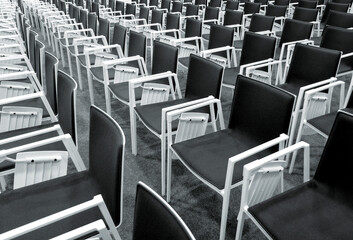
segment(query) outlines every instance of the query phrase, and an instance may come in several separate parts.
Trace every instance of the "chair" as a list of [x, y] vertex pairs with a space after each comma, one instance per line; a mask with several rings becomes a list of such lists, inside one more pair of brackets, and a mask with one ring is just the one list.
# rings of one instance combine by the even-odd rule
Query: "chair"
[[313, 9], [300, 7], [296, 7], [293, 14], [293, 19], [311, 23], [315, 24], [314, 25], [313, 24], [314, 32], [316, 27], [317, 36], [321, 35], [320, 34], [320, 30], [319, 13], [319, 9]]
[[[60, 212], [60, 224], [49, 224], [54, 221], [42, 221], [44, 227], [36, 230], [25, 235], [24, 238], [29, 239], [48, 239], [97, 220], [103, 218], [106, 224], [109, 228], [110, 233], [114, 239], [121, 239], [114, 226], [120, 226], [122, 219], [122, 191], [124, 160], [125, 138], [123, 132], [118, 124], [111, 118], [98, 108], [92, 106], [90, 116], [89, 161], [90, 168], [88, 170], [75, 173], [48, 181], [1, 194], [0, 199], [1, 204], [0, 209], [1, 214], [10, 216], [6, 220], [2, 217], [0, 227], [0, 232], [4, 233], [13, 229], [12, 233], [18, 234], [21, 232], [16, 228], [55, 213]], [[75, 206], [82, 203], [84, 207], [72, 208]], [[11, 234], [11, 232], [1, 235], [1, 238], [5, 238], [6, 234]], [[100, 194], [103, 196], [97, 198], [95, 196]], [[66, 209], [70, 209], [69, 211], [61, 212]], [[54, 214], [51, 220], [55, 221]]]
[[286, 20], [287, 8], [288, 10], [287, 6], [283, 6], [279, 5], [269, 4], [266, 9], [266, 11], [265, 15], [268, 16], [274, 16], [275, 18], [274, 31], [282, 31], [284, 23], [285, 18]]
[[120, 11], [121, 13], [121, 15], [125, 15], [125, 2], [121, 1], [116, 1], [115, 4], [115, 11]]
[[183, 8], [183, 3], [175, 1], [174, 1], [172, 5], [172, 7], [171, 12], [174, 13], [180, 13], [181, 15]]
[[92, 12], [96, 14], [99, 20], [100, 16], [100, 12], [99, 7], [100, 9], [100, 4], [97, 2], [92, 2]]
[[274, 5], [287, 6], [289, 6], [290, 0], [275, 0], [274, 3]]
[[[350, 239], [353, 233], [352, 211], [350, 205], [352, 193], [348, 183], [352, 181], [350, 173], [352, 165], [349, 160], [352, 155], [351, 145], [353, 142], [350, 134], [353, 132], [353, 119], [351, 114], [346, 112], [339, 112], [337, 116], [313, 179], [285, 192], [258, 204], [250, 205], [245, 200], [241, 210], [242, 214], [246, 214], [266, 236], [270, 238], [291, 240], [292, 239]], [[240, 220], [238, 223], [238, 229], [240, 229]], [[240, 232], [237, 239], [240, 239], [241, 231]], [[337, 164], [337, 159], [340, 159], [339, 164]], [[295, 231], [300, 228], [300, 232]]]
[[127, 28], [123, 26], [118, 23], [115, 23], [114, 26], [114, 31], [113, 35], [112, 44], [118, 44], [121, 48], [124, 54], [125, 54], [126, 44], [126, 40]]
[[326, 25], [334, 26], [339, 27], [345, 28], [349, 28], [353, 27], [353, 14], [344, 12], [334, 11], [336, 10], [331, 10], [329, 14], [328, 15]]
[[316, 1], [308, 0], [300, 0], [297, 6], [299, 7], [312, 9], [316, 9], [317, 7], [317, 3]]
[[45, 65], [45, 45], [41, 42], [37, 40], [35, 42], [35, 50], [34, 54], [35, 64], [35, 71], [37, 75], [39, 81], [42, 86], [43, 86], [43, 82]]
[[239, 3], [240, 2], [236, 1], [229, 0], [227, 1], [226, 2], [225, 10], [238, 10], [239, 4]]
[[349, 7], [349, 4], [344, 4], [331, 2], [327, 2], [326, 5], [324, 12], [321, 19], [321, 24], [324, 26], [326, 24], [327, 18], [331, 10], [342, 12], [347, 12]]
[[[173, 77], [176, 81], [174, 88], [171, 83], [169, 85], [171, 89], [175, 88], [179, 98], [177, 100], [174, 95], [172, 100], [159, 103], [136, 106], [136, 103], [130, 103], [130, 118], [132, 138], [132, 150], [133, 154], [137, 154], [136, 131], [136, 117], [138, 117], [145, 126], [155, 135], [161, 140], [161, 178], [162, 194], [165, 194], [165, 165], [166, 135], [165, 116], [166, 112], [184, 106], [192, 105], [204, 101], [203, 99], [213, 95], [217, 99], [220, 95], [221, 84], [223, 73], [223, 67], [204, 58], [191, 54], [190, 57], [190, 64], [187, 77], [187, 84], [184, 98], [181, 98], [180, 88], [175, 74]], [[145, 79], [136, 80], [136, 82], [144, 83], [159, 79], [146, 77]], [[132, 87], [133, 87], [131, 80], [129, 90], [133, 91]], [[164, 78], [164, 74], [158, 78]]]
[[[99, 19], [99, 25], [98, 32], [98, 36], [103, 36], [106, 38], [108, 45], [110, 41], [110, 24], [108, 20], [106, 19], [101, 19], [103, 18]], [[101, 40], [99, 43], [102, 44]]]
[[85, 9], [80, 9], [80, 18], [79, 22], [81, 22], [83, 26], [83, 28], [87, 28], [88, 26], [88, 11]]
[[35, 61], [35, 43], [38, 38], [39, 35], [35, 32], [32, 30], [30, 30], [29, 33], [29, 47], [28, 49], [30, 62], [34, 69], [36, 68]]
[[[180, 217], [168, 203], [150, 188], [140, 181], [137, 185], [136, 193], [135, 208], [132, 240], [147, 239], [161, 239], [190, 240], [195, 238], [184, 222]], [[151, 219], [158, 219], [161, 221], [151, 221]]]
[[[223, 201], [220, 234], [220, 240], [225, 238], [228, 209], [231, 189], [241, 184], [242, 176], [242, 167], [246, 164], [276, 151], [279, 145], [282, 149], [290, 125], [291, 115], [295, 100], [295, 96], [278, 88], [246, 77], [238, 74], [235, 88], [230, 118], [228, 128], [221, 127], [220, 131], [210, 133], [200, 137], [176, 143], [172, 143], [168, 142], [168, 162], [167, 167], [168, 171], [167, 182], [167, 201], [170, 200], [171, 190], [172, 156], [174, 155], [178, 159], [200, 180], [223, 197]], [[169, 112], [168, 125], [170, 125], [173, 113]], [[259, 111], [265, 111], [267, 115], [262, 115], [260, 120], [259, 115]], [[190, 108], [185, 110], [192, 111], [196, 110]], [[179, 113], [184, 111], [180, 110]]]
[[59, 61], [55, 56], [48, 52], [45, 52], [45, 78], [44, 85], [46, 92], [46, 96], [51, 107], [55, 115], [57, 115], [57, 88], [56, 90], [57, 82], [57, 77], [58, 67]]

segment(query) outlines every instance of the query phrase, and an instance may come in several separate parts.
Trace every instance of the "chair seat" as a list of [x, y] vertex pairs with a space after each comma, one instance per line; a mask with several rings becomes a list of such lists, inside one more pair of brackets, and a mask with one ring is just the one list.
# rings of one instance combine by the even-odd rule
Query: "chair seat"
[[278, 87], [287, 91], [297, 96], [301, 87], [302, 87], [306, 84], [302, 84], [298, 81], [293, 80], [293, 81], [289, 82], [291, 83], [286, 83], [278, 85]]
[[[57, 132], [52, 132], [48, 133], [18, 141], [2, 145], [0, 149], [7, 149], [23, 145], [37, 141], [52, 137], [54, 137], [58, 136]], [[0, 139], [4, 139], [15, 136], [43, 129], [54, 126], [55, 125], [59, 123], [49, 123], [51, 124], [47, 124], [26, 128], [16, 130], [2, 133], [0, 133]], [[66, 149], [62, 142], [58, 142], [35, 148], [27, 151], [49, 151], [53, 150], [58, 151], [66, 151]], [[4, 161], [0, 163], [0, 172], [8, 170], [14, 168], [15, 164], [11, 162], [7, 161]], [[11, 155], [7, 157], [16, 158], [15, 154]]]
[[[81, 64], [85, 66], [86, 66], [86, 62], [85, 55], [79, 55], [78, 58]], [[90, 56], [89, 54], [90, 64], [93, 65], [94, 65], [96, 57], [94, 56], [96, 55], [91, 54]]]
[[233, 43], [234, 48], [238, 49], [242, 49], [243, 45], [243, 40], [235, 40]]
[[[0, 218], [0, 232], [2, 233], [31, 222], [92, 199], [96, 195], [100, 193], [98, 185], [90, 175], [88, 171], [75, 173], [59, 178], [11, 191], [6, 192], [0, 195], [0, 214], [5, 217]], [[69, 231], [81, 226], [102, 218], [97, 207], [74, 216], [25, 235], [19, 239], [48, 239]]]
[[351, 57], [346, 59], [341, 59], [340, 66], [339, 64], [338, 74], [346, 73], [349, 72], [353, 71], [353, 67], [352, 64], [353, 60]]
[[[163, 102], [159, 103], [151, 104], [140, 106], [135, 107], [135, 110], [140, 119], [146, 124], [148, 128], [149, 128], [153, 131], [159, 134], [161, 134], [161, 117], [162, 109], [166, 107], [168, 107], [187, 102], [192, 100], [193, 99], [183, 98], [185, 99], [181, 99]], [[173, 121], [173, 130], [176, 130], [177, 126], [177, 121]]]
[[[92, 74], [93, 74], [94, 77], [100, 81], [104, 81], [103, 71], [103, 67], [101, 66], [97, 66], [99, 67], [93, 67], [90, 69]], [[108, 69], [109, 80], [110, 79], [114, 79], [115, 71], [113, 68], [112, 68]]]
[[229, 85], [234, 86], [238, 75], [239, 73], [240, 67], [234, 67], [232, 68], [225, 68], [224, 72], [223, 83]]
[[320, 37], [313, 37], [310, 39], [314, 41], [314, 45], [320, 46], [320, 44], [322, 39], [321, 35]]
[[179, 58], [179, 59], [180, 65], [181, 63], [184, 67], [188, 68], [189, 66], [189, 57], [181, 57], [183, 58]]
[[314, 180], [313, 180], [305, 184], [295, 188], [249, 208], [249, 211], [260, 224], [270, 235], [273, 239], [284, 240], [295, 240], [299, 239], [304, 240], [314, 239], [327, 240], [337, 239], [344, 240], [352, 239], [353, 233], [353, 213], [351, 203], [342, 201], [343, 198], [352, 200], [352, 196], [348, 196], [344, 197], [345, 193], [338, 189], [334, 189]]
[[[253, 139], [247, 140], [247, 138], [231, 129], [227, 129], [208, 134], [200, 137], [178, 143], [171, 146], [185, 165], [186, 165], [201, 177], [219, 189], [224, 189], [228, 160], [231, 157], [258, 145]], [[235, 164], [233, 176], [233, 184], [242, 180], [243, 165], [252, 161], [264, 155], [265, 154], [258, 154], [258, 155], [247, 158]]]
[[[114, 84], [110, 84], [109, 87], [110, 90], [114, 96], [123, 101], [128, 102], [129, 102], [129, 85], [128, 81], [126, 82], [125, 82]], [[136, 101], [141, 100], [142, 92], [142, 87], [141, 89], [140, 87], [135, 89], [135, 99], [138, 100]]]
[[[78, 48], [78, 52], [79, 54], [83, 54], [84, 52], [84, 46], [82, 45], [78, 45], [77, 48]], [[69, 46], [68, 48], [70, 52], [74, 54], [75, 52], [75, 50], [74, 46]]]

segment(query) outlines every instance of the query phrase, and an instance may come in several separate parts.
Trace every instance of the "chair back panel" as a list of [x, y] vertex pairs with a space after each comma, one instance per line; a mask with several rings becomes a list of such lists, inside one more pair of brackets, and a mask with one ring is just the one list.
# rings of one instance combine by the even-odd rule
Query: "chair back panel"
[[173, 73], [177, 73], [178, 53], [178, 48], [162, 42], [158, 41], [154, 41], [154, 49], [152, 63], [152, 74], [156, 74], [164, 72], [169, 71]]
[[[127, 28], [123, 26], [118, 23], [115, 23], [114, 26], [114, 30], [112, 44], [116, 44], [120, 45], [121, 48], [124, 54], [125, 54], [125, 44], [126, 38]], [[115, 54], [117, 54], [116, 49], [115, 50], [114, 48], [112, 52]]]
[[278, 5], [274, 5], [270, 4], [268, 6], [267, 5], [266, 16], [283, 17], [285, 16], [287, 10], [287, 6]]
[[349, 28], [353, 27], [353, 14], [344, 12], [342, 12], [331, 10], [327, 18], [326, 26], [327, 25], [345, 28]]
[[88, 26], [88, 11], [85, 9], [80, 9], [80, 22], [82, 23], [83, 27], [83, 28], [87, 28]]
[[219, 8], [213, 7], [206, 7], [205, 13], [204, 16], [204, 20], [207, 20], [218, 19], [219, 15]]
[[[190, 18], [189, 17], [186, 21], [185, 36], [185, 38], [192, 37], [201, 37], [202, 31], [202, 22], [199, 20], [194, 19]], [[195, 45], [195, 42], [193, 41], [192, 40], [191, 44]]]
[[110, 24], [108, 20], [106, 19], [100, 18], [99, 21], [98, 35], [102, 35], [106, 38], [108, 45], [110, 41]]
[[146, 55], [146, 46], [147, 40], [145, 35], [144, 34], [132, 31], [130, 31], [129, 47], [128, 52], [128, 56], [134, 56], [138, 55], [145, 59]]
[[99, 8], [100, 4], [97, 2], [92, 2], [92, 12], [93, 12], [97, 15], [98, 19], [100, 17], [99, 12]]
[[254, 14], [252, 17], [249, 28], [249, 31], [253, 32], [266, 31], [272, 31], [273, 25], [274, 25], [275, 17], [271, 16], [265, 16], [261, 14]]
[[169, 13], [171, 5], [171, 1], [169, 0], [162, 0], [161, 3], [161, 9], [167, 9]]
[[237, 1], [228, 0], [226, 3], [226, 5], [225, 9], [228, 10], [226, 9], [231, 10], [238, 10], [239, 4], [239, 2]]
[[1, 81], [0, 86], [0, 99], [4, 99], [29, 94], [34, 92], [34, 89], [30, 83], [24, 83], [16, 81]]
[[29, 33], [29, 56], [30, 62], [33, 68], [35, 69], [36, 65], [34, 64], [36, 63], [35, 60], [35, 43], [38, 37], [38, 34], [32, 30], [30, 30]]
[[[162, 27], [163, 23], [163, 11], [157, 10], [152, 10], [151, 19], [151, 23], [157, 23], [161, 24]], [[159, 29], [155, 26], [152, 26], [151, 29], [153, 30], [157, 30]]]
[[218, 8], [221, 7], [222, 1], [220, 0], [210, 0], [209, 3], [208, 7], [209, 6], [210, 7], [214, 7]]
[[289, 5], [290, 0], [275, 0], [274, 5], [286, 6], [290, 6]]
[[127, 15], [130, 14], [134, 15], [135, 17], [136, 13], [136, 5], [134, 4], [126, 3], [126, 7], [125, 12]]
[[[233, 28], [230, 28], [218, 25], [211, 25], [210, 31], [209, 42], [208, 48], [210, 49], [227, 46], [233, 46], [234, 30]], [[224, 52], [222, 52], [215, 54], [223, 57], [227, 57], [226, 52], [222, 51]]]
[[35, 152], [23, 152], [17, 153], [16, 158], [14, 180], [14, 189], [20, 188], [45, 181], [67, 175], [68, 157], [68, 152], [64, 151], [37, 151]]
[[80, 21], [80, 7], [76, 6], [74, 6], [73, 10], [73, 14], [74, 18], [78, 24]]
[[293, 19], [302, 21], [309, 22], [315, 21], [317, 20], [318, 12], [319, 14], [319, 9], [313, 9], [301, 7], [296, 7], [294, 12], [293, 15]]
[[298, 4], [298, 7], [306, 8], [311, 9], [316, 9], [317, 7], [317, 1], [307, 0], [300, 0]]
[[185, 17], [186, 16], [197, 16], [199, 12], [199, 7], [198, 5], [188, 4], [186, 7]]
[[260, 11], [261, 4], [260, 3], [248, 2], [246, 0], [244, 7], [244, 14], [248, 14], [259, 13]]
[[347, 13], [349, 6], [349, 4], [336, 3], [332, 2], [327, 2], [326, 5], [324, 12], [321, 19], [321, 23], [326, 23], [327, 19], [328, 16], [331, 10], [335, 10], [335, 11]]
[[182, 13], [183, 5], [181, 2], [174, 1], [172, 7], [171, 12], [178, 13], [176, 12], [181, 13]]
[[98, 16], [94, 13], [89, 13], [88, 16], [88, 28], [92, 29], [95, 34], [97, 33], [97, 28]]
[[147, 24], [148, 24], [149, 20], [149, 13], [150, 11], [148, 7], [140, 7], [139, 18], [141, 19], [145, 19]]
[[306, 39], [310, 39], [311, 34], [313, 26], [313, 24], [311, 23], [296, 20], [292, 19], [286, 19], [284, 25], [281, 38], [279, 44], [280, 47], [284, 43]]
[[125, 2], [121, 1], [116, 1], [115, 4], [115, 11], [120, 11], [123, 16], [125, 13]]
[[[244, 138], [244, 140], [256, 146], [275, 138], [279, 137], [280, 134], [288, 132], [294, 104], [295, 100], [295, 96], [283, 90], [271, 85], [246, 77], [242, 75], [238, 75], [235, 88], [229, 123], [229, 128], [235, 131]], [[271, 149], [274, 151], [278, 150], [278, 146]]]
[[226, 9], [225, 11], [223, 23], [224, 26], [230, 25], [241, 24], [243, 20], [243, 13], [242, 11], [230, 10]]
[[35, 68], [36, 74], [41, 85], [43, 86], [42, 72], [44, 67], [45, 61], [44, 57], [45, 51], [45, 45], [41, 42], [37, 40], [35, 42]]
[[91, 106], [90, 115], [89, 149], [89, 172], [99, 185], [101, 188], [101, 193], [109, 211], [114, 221], [115, 225], [119, 225], [121, 223], [122, 189], [122, 185], [124, 162], [125, 136], [119, 125], [109, 116], [106, 113], [94, 106]]
[[45, 75], [46, 95], [47, 99], [55, 115], [57, 114], [57, 74], [59, 61], [55, 56], [48, 52], [45, 52]]

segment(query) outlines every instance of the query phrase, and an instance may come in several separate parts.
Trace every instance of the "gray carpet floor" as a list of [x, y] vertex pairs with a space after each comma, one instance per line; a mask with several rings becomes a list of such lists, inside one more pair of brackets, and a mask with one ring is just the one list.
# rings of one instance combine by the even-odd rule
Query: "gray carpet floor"
[[[160, 194], [160, 141], [139, 122], [137, 131], [138, 153], [136, 157], [131, 154], [129, 112], [128, 107], [116, 100], [112, 100], [112, 116], [122, 128], [126, 137], [126, 144], [124, 174], [124, 188], [123, 221], [118, 230], [123, 239], [132, 239], [132, 232], [135, 194], [137, 181], [143, 181]], [[183, 167], [179, 162], [175, 161], [173, 165], [172, 198], [171, 205], [187, 224], [197, 239], [218, 239], [221, 214], [222, 197], [216, 193], [198, 180]], [[77, 116], [79, 152], [88, 168], [88, 143], [89, 111], [90, 103], [86, 71], [82, 67], [83, 83], [83, 91], [77, 90]], [[226, 239], [234, 239], [237, 223], [241, 192], [241, 187], [232, 190], [228, 219]], [[303, 137], [311, 146], [311, 175], [315, 170], [324, 145], [325, 139], [316, 134]], [[299, 152], [294, 172], [291, 176], [285, 171], [285, 190], [302, 183], [303, 169], [302, 155]], [[243, 233], [243, 239], [266, 239], [262, 234], [250, 221], [246, 221]], [[232, 94], [232, 90], [223, 87], [221, 100], [227, 125], [230, 112]], [[103, 85], [95, 81], [94, 85], [96, 106], [105, 110], [105, 102]], [[186, 71], [179, 69], [178, 74], [182, 89], [185, 89], [186, 77]], [[51, 48], [43, 38], [39, 31], [35, 29], [40, 35], [39, 39], [46, 44], [46, 51], [53, 52]], [[60, 63], [59, 69], [69, 73], [69, 69]], [[74, 72], [72, 77], [77, 80], [76, 66], [74, 66]], [[348, 86], [350, 77], [344, 78]], [[331, 107], [338, 107], [334, 103]], [[72, 59], [74, 65], [76, 60]]]

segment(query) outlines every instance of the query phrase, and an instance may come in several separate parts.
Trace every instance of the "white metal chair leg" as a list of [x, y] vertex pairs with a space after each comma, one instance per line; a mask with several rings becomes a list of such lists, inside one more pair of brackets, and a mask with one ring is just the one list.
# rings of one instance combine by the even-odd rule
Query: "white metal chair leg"
[[132, 153], [135, 157], [137, 154], [137, 141], [136, 124], [136, 116], [132, 107], [130, 107], [130, 123], [131, 135], [131, 139]]
[[6, 189], [6, 185], [7, 187], [6, 181], [4, 176], [0, 176], [0, 182], [1, 192], [5, 191]]
[[245, 216], [244, 217], [244, 212], [242, 209], [238, 216], [238, 220], [236, 232], [235, 240], [241, 240], [244, 224]]
[[[111, 116], [111, 97], [110, 92], [108, 86], [109, 85], [104, 84], [105, 97], [106, 103], [106, 109], [107, 113]], [[131, 118], [131, 113], [130, 116]]]
[[221, 223], [220, 230], [220, 240], [224, 240], [225, 239], [226, 229], [228, 213], [229, 205], [230, 191], [229, 187], [227, 190], [225, 187], [224, 191], [222, 207]]
[[71, 55], [69, 49], [67, 49], [68, 64], [69, 66], [70, 75], [72, 76], [73, 75], [72, 64], [71, 59]]
[[94, 105], [94, 89], [92, 77], [88, 68], [86, 68], [87, 72], [88, 83], [90, 98], [91, 105]]
[[166, 139], [165, 134], [162, 134], [161, 145], [161, 195], [164, 196], [165, 194], [165, 185], [166, 179], [165, 175], [166, 169], [165, 163], [166, 161]]
[[75, 56], [77, 71], [78, 77], [78, 81], [79, 89], [82, 90], [83, 88], [82, 84], [81, 69], [80, 60], [79, 62], [78, 56]]
[[167, 161], [167, 184], [166, 188], [167, 199], [166, 197], [167, 202], [170, 202], [171, 198], [171, 186], [172, 170], [172, 152], [168, 146]]

